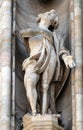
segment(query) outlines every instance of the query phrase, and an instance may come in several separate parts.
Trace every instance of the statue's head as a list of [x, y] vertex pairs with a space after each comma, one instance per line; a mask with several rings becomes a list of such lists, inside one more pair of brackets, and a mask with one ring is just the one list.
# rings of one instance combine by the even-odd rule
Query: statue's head
[[57, 28], [59, 23], [58, 20], [58, 15], [56, 11], [52, 9], [53, 10], [51, 10], [48, 12], [43, 13], [39, 14], [38, 13], [37, 22], [40, 24], [38, 25], [42, 27], [43, 26], [44, 26], [48, 28], [52, 27]]

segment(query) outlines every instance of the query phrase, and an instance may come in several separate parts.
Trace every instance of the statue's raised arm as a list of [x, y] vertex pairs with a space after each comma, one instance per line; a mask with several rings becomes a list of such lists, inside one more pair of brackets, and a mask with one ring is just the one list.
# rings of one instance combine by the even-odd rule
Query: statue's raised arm
[[20, 33], [23, 39], [24, 38], [28, 38], [38, 35], [42, 34], [42, 31], [40, 29], [34, 28], [27, 28], [29, 29], [21, 30]]

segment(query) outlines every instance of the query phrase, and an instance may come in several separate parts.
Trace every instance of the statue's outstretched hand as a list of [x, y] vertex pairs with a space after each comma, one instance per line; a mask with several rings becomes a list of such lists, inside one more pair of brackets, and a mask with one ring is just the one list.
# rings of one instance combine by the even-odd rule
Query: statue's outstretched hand
[[76, 66], [76, 65], [74, 61], [73, 56], [69, 55], [70, 56], [66, 56], [64, 59], [64, 62], [67, 68], [72, 68]]

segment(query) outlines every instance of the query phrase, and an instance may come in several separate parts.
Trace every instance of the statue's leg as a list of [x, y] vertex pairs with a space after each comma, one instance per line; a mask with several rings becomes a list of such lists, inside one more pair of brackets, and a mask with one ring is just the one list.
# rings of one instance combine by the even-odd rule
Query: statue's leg
[[37, 96], [36, 85], [39, 79], [39, 75], [37, 73], [33, 72], [29, 73], [31, 72], [27, 73], [29, 72], [25, 73], [24, 80], [24, 82], [26, 90], [26, 94], [30, 104], [32, 110], [32, 114], [35, 115], [36, 115], [36, 108], [37, 100]]
[[55, 82], [54, 82], [50, 84], [49, 95], [49, 99], [50, 109], [53, 115], [54, 114], [56, 113], [56, 109], [55, 98], [55, 86], [56, 86]]
[[52, 47], [50, 59], [47, 67], [43, 74], [42, 79], [42, 83], [43, 93], [42, 106], [42, 114], [45, 114], [47, 111], [48, 105], [47, 100], [47, 96], [49, 85], [51, 81], [55, 70], [56, 64], [56, 55], [54, 50]]

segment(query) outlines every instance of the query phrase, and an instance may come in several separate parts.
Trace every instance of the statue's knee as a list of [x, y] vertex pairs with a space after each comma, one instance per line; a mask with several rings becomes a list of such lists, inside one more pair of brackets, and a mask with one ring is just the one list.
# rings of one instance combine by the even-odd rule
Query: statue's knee
[[43, 90], [44, 91], [48, 91], [48, 87], [49, 87], [48, 83], [44, 83], [42, 84]]
[[27, 80], [27, 83], [31, 85], [33, 85], [34, 81], [34, 78], [33, 80], [30, 76]]
[[35, 86], [38, 81], [39, 77], [37, 74], [33, 73], [29, 74], [25, 74], [25, 79], [24, 79], [26, 84], [29, 86]]

